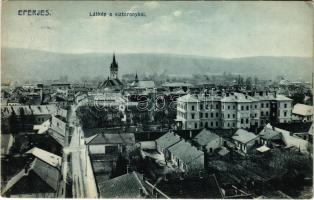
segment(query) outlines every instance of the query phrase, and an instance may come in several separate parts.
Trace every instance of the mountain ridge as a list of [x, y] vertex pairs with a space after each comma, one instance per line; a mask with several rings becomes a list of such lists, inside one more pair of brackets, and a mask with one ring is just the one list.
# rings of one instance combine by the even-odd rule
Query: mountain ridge
[[[116, 52], [116, 58], [119, 65], [119, 75], [138, 72], [149, 74], [159, 73], [184, 75], [193, 74], [205, 74], [229, 72], [232, 73], [239, 73], [250, 76], [256, 76], [264, 78], [274, 78], [279, 75], [284, 75], [291, 79], [299, 79], [310, 80], [310, 71], [313, 72], [313, 58], [307, 57], [286, 57], [262, 56], [231, 58], [221, 58], [192, 55], [149, 53], [121, 53]], [[86, 53], [80, 54], [62, 53], [58, 53], [46, 51], [11, 48], [2, 48], [2, 80], [11, 80], [18, 79], [25, 80], [37, 78], [43, 80], [52, 79], [56, 79], [63, 75], [68, 75], [70, 80], [77, 80], [84, 76], [94, 77], [99, 76], [107, 77], [109, 74], [109, 68], [112, 58], [112, 53]], [[34, 77], [34, 73], [38, 75]]]

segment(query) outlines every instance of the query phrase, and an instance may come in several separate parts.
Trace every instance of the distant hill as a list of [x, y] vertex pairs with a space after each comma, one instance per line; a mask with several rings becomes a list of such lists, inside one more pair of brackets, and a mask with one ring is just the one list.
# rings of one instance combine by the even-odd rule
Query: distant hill
[[[289, 78], [294, 79], [300, 78], [309, 81], [313, 70], [313, 59], [300, 57], [249, 57], [230, 59], [216, 58], [196, 56], [168, 54], [119, 54], [117, 51], [116, 56], [119, 67], [120, 76], [127, 73], [135, 73], [135, 71], [142, 73], [162, 73], [183, 75], [192, 74], [205, 74], [229, 72], [234, 73], [240, 73], [250, 75], [254, 74], [260, 77], [267, 78], [273, 78], [279, 75], [285, 75]], [[91, 53], [85, 54], [67, 54], [33, 50], [22, 49], [4, 48], [2, 51], [2, 80], [26, 80], [34, 78], [41, 80], [56, 79], [63, 75], [68, 75], [69, 79], [76, 80], [84, 76], [94, 77], [99, 75], [105, 77], [109, 76], [109, 68], [112, 58], [112, 54]]]

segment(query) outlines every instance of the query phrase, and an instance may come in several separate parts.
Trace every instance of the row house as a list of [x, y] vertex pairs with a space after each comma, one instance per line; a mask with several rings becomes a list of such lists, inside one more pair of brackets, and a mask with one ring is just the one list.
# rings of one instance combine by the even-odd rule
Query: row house
[[163, 153], [167, 162], [170, 162], [178, 171], [178, 172], [188, 176], [192, 175], [197, 175], [204, 170], [205, 165], [204, 160], [205, 159], [203, 151], [199, 150], [190, 143], [186, 141], [176, 134], [170, 131], [156, 140], [157, 150]]
[[231, 129], [242, 128], [247, 129], [253, 127], [261, 127], [270, 122], [286, 123], [291, 121], [292, 100], [282, 95], [272, 94], [260, 92], [261, 93], [253, 93], [249, 94], [239, 93], [226, 93], [221, 96], [213, 94], [208, 96], [202, 95], [195, 95], [187, 94], [177, 99], [177, 128], [185, 130], [192, 130], [204, 128], [216, 128]]

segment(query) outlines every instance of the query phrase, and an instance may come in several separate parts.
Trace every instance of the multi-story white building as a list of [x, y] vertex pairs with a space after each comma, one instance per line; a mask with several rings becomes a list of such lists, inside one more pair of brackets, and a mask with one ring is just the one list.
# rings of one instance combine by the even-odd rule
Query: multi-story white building
[[207, 96], [201, 95], [194, 95], [188, 94], [177, 99], [177, 119], [176, 119], [178, 127], [185, 130], [194, 129], [200, 129], [205, 127], [210, 128], [222, 128], [226, 129], [237, 128], [242, 128], [246, 129], [252, 127], [259, 127], [264, 125], [269, 122], [276, 122], [281, 123], [290, 122], [291, 120], [292, 100], [284, 96], [266, 92], [261, 92], [251, 95], [240, 93], [226, 93], [221, 96], [215, 95], [215, 94]]

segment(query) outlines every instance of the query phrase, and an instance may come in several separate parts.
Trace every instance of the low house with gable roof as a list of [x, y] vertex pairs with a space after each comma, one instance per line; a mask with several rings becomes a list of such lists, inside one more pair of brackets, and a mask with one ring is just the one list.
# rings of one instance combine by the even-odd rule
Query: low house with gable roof
[[175, 133], [169, 131], [169, 132], [162, 136], [156, 140], [157, 148], [159, 151], [164, 153], [166, 161], [172, 163], [174, 167], [176, 167], [181, 173], [188, 174], [197, 174], [204, 169], [204, 152], [198, 149], [188, 142], [187, 142]]
[[265, 145], [269, 147], [280, 146], [280, 145], [284, 145], [283, 140], [282, 142], [282, 137], [280, 132], [276, 130], [269, 124], [267, 124], [264, 128], [264, 129], [260, 131], [258, 135], [259, 135], [261, 144]]
[[304, 122], [312, 122], [313, 120], [313, 116], [314, 110], [313, 106], [302, 104], [295, 104], [292, 111], [292, 119], [293, 121]]
[[236, 148], [246, 154], [247, 153], [251, 150], [254, 145], [258, 145], [259, 143], [259, 136], [256, 135], [243, 129], [239, 129], [232, 137], [233, 140], [236, 146]]
[[206, 152], [211, 153], [216, 149], [217, 149], [223, 146], [224, 140], [223, 138], [214, 133], [209, 130], [205, 129], [202, 130], [202, 131], [193, 138], [193, 141], [197, 147], [198, 147], [202, 150], [206, 150]]
[[23, 169], [14, 176], [9, 179], [5, 185], [2, 190], [2, 195], [9, 197], [30, 198], [56, 198], [60, 180], [61, 176], [60, 171], [56, 167], [52, 166], [48, 163], [41, 160], [36, 157], [30, 164], [26, 165], [24, 169]]

